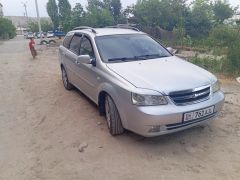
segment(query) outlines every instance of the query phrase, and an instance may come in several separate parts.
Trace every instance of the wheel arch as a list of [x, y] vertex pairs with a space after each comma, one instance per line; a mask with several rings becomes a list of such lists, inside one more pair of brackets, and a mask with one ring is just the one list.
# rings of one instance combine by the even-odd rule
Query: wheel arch
[[105, 115], [105, 99], [106, 95], [109, 95], [113, 100], [118, 110], [121, 120], [123, 127], [127, 129], [128, 125], [127, 121], [125, 117], [125, 112], [120, 108], [118, 107], [122, 106], [119, 104], [119, 96], [117, 94], [116, 88], [109, 84], [104, 84], [99, 88], [98, 99], [97, 99], [100, 115]]

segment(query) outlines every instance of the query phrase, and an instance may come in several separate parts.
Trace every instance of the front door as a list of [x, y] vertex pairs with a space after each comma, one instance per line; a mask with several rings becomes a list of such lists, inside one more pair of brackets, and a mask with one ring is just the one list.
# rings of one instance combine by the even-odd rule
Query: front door
[[[97, 67], [92, 65], [93, 64], [86, 64], [79, 62], [77, 64], [77, 71], [80, 76], [81, 74], [81, 77], [79, 77], [81, 81], [80, 83], [80, 87], [79, 87], [84, 94], [85, 94], [91, 99], [96, 102], [97, 96], [97, 82], [98, 84], [97, 75], [97, 71], [96, 73]], [[81, 40], [80, 51], [80, 55], [89, 55], [91, 59], [95, 59], [95, 55], [91, 42], [89, 38], [85, 36], [83, 36]]]

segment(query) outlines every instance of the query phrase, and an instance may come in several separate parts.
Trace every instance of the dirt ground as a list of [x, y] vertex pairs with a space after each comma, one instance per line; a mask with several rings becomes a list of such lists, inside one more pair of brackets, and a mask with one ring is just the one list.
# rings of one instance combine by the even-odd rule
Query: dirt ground
[[79, 92], [75, 90], [69, 92], [64, 89], [61, 79], [56, 47], [38, 47], [39, 57], [33, 61], [27, 46], [29, 42], [21, 37], [0, 44], [0, 180], [97, 180], [102, 179], [117, 180], [144, 180], [148, 179], [155, 180], [214, 180], [240, 180], [240, 84], [234, 80], [221, 78], [222, 86], [226, 96], [226, 101], [221, 115], [209, 125], [204, 128], [198, 127], [174, 134], [153, 138], [144, 138], [128, 131], [123, 136], [113, 137], [108, 133], [105, 119], [99, 116], [96, 106]]

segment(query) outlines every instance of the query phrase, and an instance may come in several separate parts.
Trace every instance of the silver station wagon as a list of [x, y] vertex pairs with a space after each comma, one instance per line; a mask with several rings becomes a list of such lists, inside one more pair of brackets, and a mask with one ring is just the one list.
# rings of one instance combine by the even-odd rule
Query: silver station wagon
[[205, 123], [215, 118], [221, 110], [224, 100], [224, 95], [220, 88], [217, 78], [209, 72], [199, 67], [177, 57], [172, 54], [170, 49], [166, 48], [151, 37], [135, 28], [127, 26], [113, 26], [104, 28], [78, 27], [68, 33], [59, 49], [59, 57], [64, 87], [70, 91], [74, 86], [97, 104], [101, 115], [105, 115], [110, 133], [113, 135], [118, 135], [123, 133], [125, 129], [147, 137], [156, 136], [171, 133], [182, 130]]

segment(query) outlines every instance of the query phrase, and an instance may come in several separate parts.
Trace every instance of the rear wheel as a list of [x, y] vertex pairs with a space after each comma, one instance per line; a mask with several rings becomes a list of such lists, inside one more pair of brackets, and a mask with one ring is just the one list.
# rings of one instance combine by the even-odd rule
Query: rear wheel
[[108, 95], [106, 95], [105, 100], [105, 111], [107, 123], [110, 132], [112, 136], [117, 135], [119, 135], [123, 133], [124, 131], [124, 129], [122, 125], [120, 116], [116, 106], [114, 102], [110, 96]]
[[68, 90], [69, 90], [73, 89], [73, 85], [69, 82], [68, 77], [66, 71], [64, 67], [61, 68], [62, 72], [62, 79], [64, 87]]

